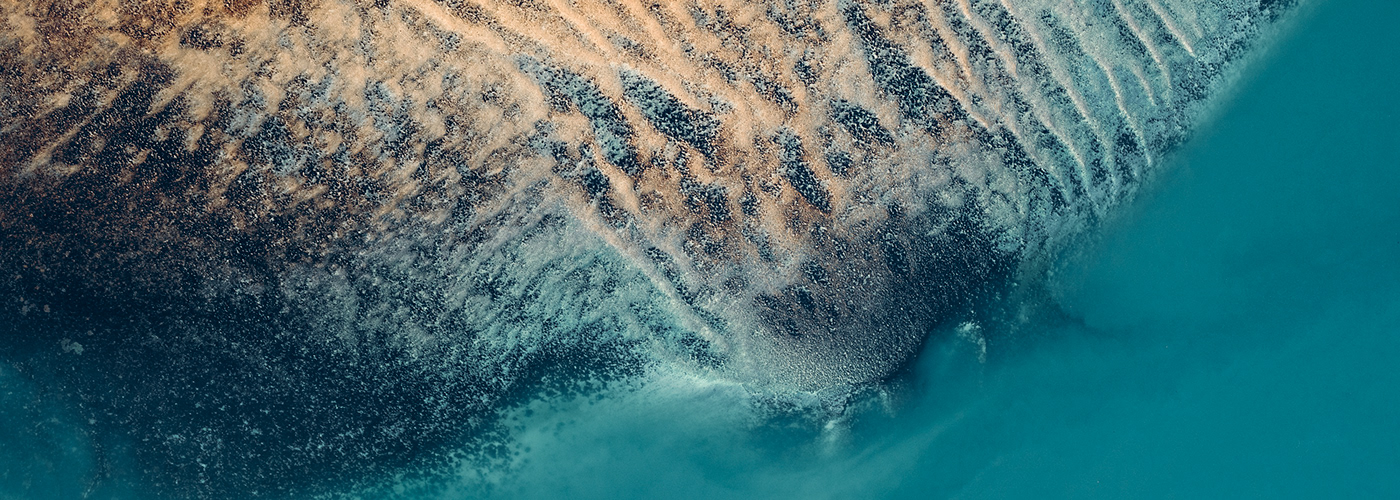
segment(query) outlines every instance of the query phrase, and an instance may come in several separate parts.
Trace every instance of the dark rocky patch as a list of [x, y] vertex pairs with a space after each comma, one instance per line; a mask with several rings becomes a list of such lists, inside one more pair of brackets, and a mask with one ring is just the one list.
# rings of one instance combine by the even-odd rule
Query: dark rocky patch
[[181, 34], [180, 43], [183, 46], [195, 48], [207, 51], [222, 47], [227, 43], [225, 34], [222, 26], [212, 23], [201, 23], [189, 28]]
[[632, 143], [633, 132], [618, 106], [600, 90], [594, 82], [572, 72], [547, 65], [527, 56], [523, 56], [518, 60], [522, 70], [532, 75], [553, 101], [564, 107], [571, 105], [589, 119], [597, 142], [605, 159], [631, 176], [639, 175], [643, 169]]
[[624, 94], [628, 101], [638, 108], [657, 130], [669, 137], [687, 143], [706, 156], [713, 156], [716, 152], [720, 123], [711, 113], [688, 107], [658, 84], [642, 75], [628, 71], [621, 74], [624, 90]]
[[832, 119], [844, 126], [858, 144], [877, 144], [883, 146], [891, 146], [895, 142], [891, 133], [880, 124], [876, 115], [858, 105], [845, 100], [834, 100], [831, 104], [830, 112]]
[[922, 69], [912, 64], [904, 50], [889, 40], [877, 25], [868, 18], [857, 4], [851, 3], [845, 7], [844, 12], [848, 24], [861, 40], [868, 66], [875, 81], [881, 90], [898, 104], [903, 115], [933, 133], [938, 134], [942, 128], [953, 122], [966, 119], [966, 113], [958, 102]]
[[854, 163], [850, 153], [840, 150], [830, 150], [825, 156], [828, 167], [833, 173], [839, 176], [847, 176], [851, 174]]
[[822, 212], [830, 212], [831, 208], [830, 195], [821, 181], [811, 169], [806, 160], [806, 154], [803, 149], [801, 139], [790, 131], [784, 130], [775, 137], [775, 141], [781, 147], [780, 162], [785, 177], [802, 197]]

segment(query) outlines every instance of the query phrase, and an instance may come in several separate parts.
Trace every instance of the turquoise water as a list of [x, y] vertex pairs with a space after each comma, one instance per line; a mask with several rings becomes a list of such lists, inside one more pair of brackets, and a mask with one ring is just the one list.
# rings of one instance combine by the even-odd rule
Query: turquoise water
[[[1400, 16], [1396, 2], [1331, 0], [1304, 11], [1293, 31], [1255, 64], [1214, 122], [1204, 126], [1133, 209], [1060, 259], [1043, 297], [1026, 298], [1030, 316], [1016, 330], [1018, 342], [993, 342], [988, 358], [979, 361], [977, 345], [954, 332], [940, 332], [891, 391], [874, 391], [834, 422], [782, 411], [756, 415], [740, 389], [660, 378], [580, 400], [541, 402], [513, 419], [512, 456], [498, 469], [471, 468], [427, 481], [403, 479], [364, 497], [668, 498], [1394, 497], [1400, 490], [1400, 290], [1400, 96], [1400, 41], [1392, 25]], [[141, 475], [118, 441], [95, 442], [72, 412], [0, 365], [0, 498], [146, 498], [131, 479]]]
[[1124, 497], [1255, 498], [1390, 497], [1400, 492], [1400, 254], [1400, 98], [1395, 94], [1400, 71], [1399, 3], [1331, 0], [1305, 12], [1294, 31], [1246, 74], [1239, 89], [1130, 213], [1112, 224], [1100, 238], [1066, 254], [1052, 279], [1051, 292], [1066, 317], [1025, 328], [1044, 335], [984, 364], [968, 360], [966, 343], [955, 338], [928, 346], [901, 396], [855, 416], [846, 432], [827, 432], [818, 444], [790, 447], [779, 424], [740, 432], [714, 404], [725, 396], [690, 396], [678, 403], [648, 392], [560, 417], [558, 427], [528, 453], [530, 461], [499, 497], [611, 497], [960, 498]]

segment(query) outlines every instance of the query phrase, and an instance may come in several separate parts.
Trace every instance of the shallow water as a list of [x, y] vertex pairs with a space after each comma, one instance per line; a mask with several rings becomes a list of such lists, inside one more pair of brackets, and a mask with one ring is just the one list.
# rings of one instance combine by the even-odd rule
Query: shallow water
[[[502, 454], [489, 460], [475, 447], [454, 471], [398, 479], [353, 495], [372, 497], [626, 498], [1113, 497], [1385, 497], [1400, 491], [1400, 388], [1394, 361], [1400, 346], [1400, 126], [1400, 100], [1393, 91], [1400, 50], [1391, 26], [1400, 9], [1391, 3], [1331, 0], [1305, 11], [1288, 37], [1259, 60], [1211, 125], [1205, 126], [1131, 211], [1062, 257], [1043, 293], [1004, 306], [1029, 315], [1008, 334], [995, 325], [974, 325], [936, 334], [910, 369], [887, 388], [871, 390], [842, 411], [804, 411], [767, 404], [741, 387], [663, 371], [587, 397], [539, 400], [512, 415]], [[150, 497], [134, 478], [142, 474], [120, 443], [92, 441], [73, 412], [0, 365], [0, 498]], [[91, 486], [97, 473], [113, 479]], [[978, 339], [990, 339], [985, 357]]]
[[724, 386], [703, 394], [668, 394], [665, 380], [616, 399], [574, 407], [521, 423], [529, 448], [516, 475], [493, 490], [501, 497], [778, 497], [782, 498], [1305, 497], [1383, 497], [1400, 492], [1400, 373], [1393, 361], [1400, 352], [1400, 130], [1400, 101], [1392, 90], [1400, 49], [1391, 25], [1400, 7], [1382, 2], [1331, 1], [1305, 13], [1290, 36], [1255, 67], [1214, 123], [1202, 130], [1132, 213], [1111, 224], [1101, 238], [1067, 253], [1051, 279], [1051, 293], [1065, 314], [1021, 329], [1044, 337], [978, 364], [974, 346], [952, 334], [926, 347], [903, 389], [885, 406], [877, 401], [807, 441], [809, 423], [755, 423], [733, 406]]

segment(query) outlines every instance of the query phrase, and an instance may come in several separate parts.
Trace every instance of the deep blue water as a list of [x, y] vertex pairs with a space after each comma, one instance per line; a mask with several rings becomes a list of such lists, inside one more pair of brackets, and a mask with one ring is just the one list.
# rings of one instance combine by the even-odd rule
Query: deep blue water
[[[701, 498], [1386, 497], [1400, 496], [1400, 226], [1400, 36], [1394, 34], [1400, 3], [1378, 0], [1330, 0], [1305, 10], [1293, 30], [1255, 64], [1213, 122], [1205, 125], [1131, 210], [1061, 258], [1017, 342], [994, 343], [986, 362], [977, 360], [975, 345], [953, 332], [940, 332], [889, 394], [872, 393], [831, 423], [757, 413], [738, 388], [665, 376], [597, 398], [541, 402], [513, 420], [515, 460], [499, 471], [464, 468], [458, 477], [388, 485], [366, 497], [628, 498], [635, 497]], [[0, 374], [0, 498], [77, 498], [99, 462], [113, 478], [133, 477], [122, 449], [93, 450], [70, 413], [10, 372]], [[116, 479], [101, 488], [101, 496], [145, 497]]]

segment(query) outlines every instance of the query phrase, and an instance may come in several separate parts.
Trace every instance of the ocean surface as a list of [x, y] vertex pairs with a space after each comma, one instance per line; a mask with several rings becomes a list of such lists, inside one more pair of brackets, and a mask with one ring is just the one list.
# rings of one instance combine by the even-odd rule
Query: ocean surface
[[[1400, 496], [1400, 205], [1400, 37], [1395, 29], [1400, 3], [1381, 0], [1325, 0], [1307, 3], [1282, 36], [1252, 63], [1233, 92], [1128, 209], [1062, 253], [1036, 292], [1004, 298], [1005, 324], [962, 323], [934, 333], [910, 366], [887, 383], [849, 399], [849, 407], [811, 411], [765, 403], [735, 384], [697, 379], [695, 373], [664, 371], [572, 395], [541, 398], [512, 410], [497, 448], [467, 445], [458, 464], [323, 493], [330, 498], [1383, 498]], [[121, 444], [94, 445], [70, 400], [51, 396], [9, 365], [0, 364], [0, 498], [156, 498], [141, 482], [142, 468]]]
[[1135, 207], [1093, 240], [1067, 253], [1049, 281], [1063, 316], [1037, 325], [1044, 337], [980, 364], [965, 336], [941, 334], [922, 351], [899, 400], [857, 411], [811, 443], [802, 423], [751, 423], [718, 387], [713, 394], [668, 394], [663, 383], [528, 421], [529, 450], [517, 477], [495, 492], [502, 498], [1376, 498], [1400, 495], [1400, 253], [1400, 98], [1394, 90], [1400, 71], [1399, 3], [1331, 0], [1303, 13], [1285, 39], [1256, 64], [1214, 122], [1204, 127]]

